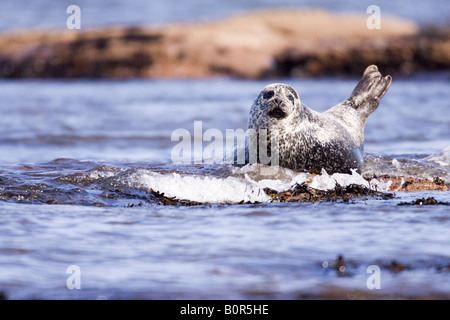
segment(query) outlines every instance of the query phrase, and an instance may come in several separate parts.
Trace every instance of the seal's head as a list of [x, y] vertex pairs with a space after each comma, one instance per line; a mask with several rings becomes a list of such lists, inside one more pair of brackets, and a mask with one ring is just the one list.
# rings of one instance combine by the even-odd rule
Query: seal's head
[[296, 91], [291, 86], [280, 83], [275, 83], [267, 86], [261, 91], [251, 107], [249, 121], [249, 128], [266, 128], [275, 125], [281, 121], [291, 118], [299, 109], [301, 105], [299, 97]]

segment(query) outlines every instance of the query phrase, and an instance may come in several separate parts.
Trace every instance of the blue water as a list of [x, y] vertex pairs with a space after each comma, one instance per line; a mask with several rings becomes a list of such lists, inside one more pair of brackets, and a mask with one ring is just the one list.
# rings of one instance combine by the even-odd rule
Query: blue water
[[110, 25], [158, 25], [176, 22], [207, 21], [225, 18], [234, 14], [257, 9], [267, 9], [280, 7], [297, 8], [318, 8], [338, 12], [354, 12], [365, 14], [370, 5], [379, 5], [382, 15], [392, 15], [415, 21], [421, 24], [431, 24], [448, 25], [450, 18], [450, 4], [444, 0], [412, 1], [394, 1], [380, 0], [375, 2], [371, 0], [357, 1], [348, 1], [275, 0], [241, 1], [236, 0], [211, 2], [202, 0], [184, 1], [167, 1], [159, 0], [145, 1], [141, 0], [132, 2], [123, 0], [107, 1], [90, 1], [86, 0], [66, 1], [41, 0], [24, 3], [12, 0], [5, 0], [0, 3], [0, 31], [22, 29], [35, 27], [49, 29], [66, 29], [66, 21], [69, 16], [66, 12], [67, 7], [71, 5], [78, 5], [81, 10], [81, 29]]
[[[0, 161], [0, 290], [9, 299], [159, 299], [163, 298], [210, 299], [289, 299], [333, 296], [348, 299], [375, 297], [449, 297], [449, 205], [398, 206], [402, 202], [411, 202], [418, 198], [433, 197], [440, 202], [450, 202], [449, 191], [395, 192], [392, 199], [364, 197], [350, 202], [225, 204], [220, 202], [191, 207], [166, 206], [153, 202], [148, 189], [156, 188], [151, 179], [156, 172], [170, 190], [178, 190], [184, 194], [207, 193], [218, 196], [234, 196], [242, 182], [223, 180], [229, 177], [241, 179], [242, 174], [232, 174], [227, 167], [195, 165], [176, 166], [171, 161], [171, 150], [178, 143], [170, 140], [172, 131], [181, 127], [193, 133], [194, 121], [203, 121], [203, 129], [216, 128], [220, 130], [246, 128], [248, 111], [254, 98], [268, 82], [225, 79], [202, 80], [50, 81], [1, 81]], [[439, 176], [450, 181], [450, 106], [450, 82], [446, 76], [430, 75], [407, 79], [395, 79], [379, 107], [370, 117], [366, 126], [366, 171], [378, 174], [406, 174], [418, 177]], [[357, 79], [321, 79], [313, 80], [273, 79], [289, 83], [297, 89], [303, 102], [315, 110], [322, 111], [344, 100], [356, 84]], [[369, 289], [366, 284], [369, 265], [378, 265], [381, 271], [381, 289]], [[69, 289], [66, 283], [70, 275], [66, 270], [74, 264], [79, 268], [81, 289]], [[340, 272], [330, 266], [340, 254], [345, 260], [345, 270]], [[405, 267], [403, 272], [392, 271], [396, 263]], [[180, 182], [173, 174], [183, 175], [189, 179]], [[234, 192], [227, 189], [227, 184], [237, 187]]]
[[[289, 83], [298, 90], [302, 102], [317, 111], [322, 111], [346, 99], [359, 79], [277, 79], [250, 81], [218, 78], [199, 80], [4, 80], [0, 81], [0, 295], [12, 299], [202, 299], [401, 298], [450, 298], [449, 205], [398, 205], [431, 197], [443, 203], [450, 203], [450, 191], [392, 192], [393, 197], [361, 197], [348, 202], [292, 203], [263, 202], [235, 204], [249, 195], [260, 176], [245, 168], [236, 170], [225, 165], [194, 164], [174, 165], [170, 153], [178, 141], [171, 141], [172, 131], [182, 128], [193, 134], [194, 121], [202, 121], [203, 131], [212, 128], [220, 130], [246, 128], [249, 109], [253, 100], [264, 86], [273, 81]], [[435, 73], [394, 80], [378, 109], [370, 116], [365, 129], [365, 176], [401, 175], [427, 179], [439, 177], [450, 185], [450, 78], [448, 73]], [[174, 22], [211, 21], [249, 10], [275, 7], [320, 8], [332, 11], [365, 13], [372, 1], [222, 1], [214, 4], [204, 1], [36, 1], [25, 3], [7, 0], [0, 2], [0, 32], [32, 28], [63, 30], [66, 26], [66, 7], [75, 4], [81, 7], [82, 29], [111, 25], [160, 25]], [[376, 1], [383, 15], [394, 15], [424, 24], [449, 25], [450, 9], [447, 1], [396, 2]], [[175, 200], [192, 200], [205, 195], [209, 201], [197, 206], [162, 205], [150, 190], [174, 193]], [[369, 266], [378, 266], [381, 289], [370, 289], [367, 285]], [[287, 170], [267, 183], [285, 183], [296, 174]], [[72, 265], [76, 267], [78, 278], [71, 280]], [[336, 266], [339, 255], [344, 261]]]

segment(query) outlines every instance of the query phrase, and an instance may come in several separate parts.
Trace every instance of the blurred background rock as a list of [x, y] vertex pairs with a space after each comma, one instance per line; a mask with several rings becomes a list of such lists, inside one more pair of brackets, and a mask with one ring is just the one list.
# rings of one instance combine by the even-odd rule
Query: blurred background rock
[[[359, 76], [368, 64], [377, 64], [382, 72], [398, 76], [424, 71], [448, 71], [450, 67], [450, 6], [443, 0], [412, 3], [376, 2], [381, 11], [381, 29], [369, 29], [366, 23], [371, 14], [366, 12], [371, 1], [284, 1], [267, 0], [246, 2], [234, 1], [221, 2], [193, 1], [136, 1], [131, 4], [125, 1], [95, 1], [62, 1], [58, 3], [42, 0], [24, 5], [8, 0], [0, 3], [0, 78], [97, 78], [162, 77], [175, 78], [221, 76], [251, 79], [275, 77]], [[81, 30], [67, 30], [66, 23], [68, 18], [67, 7], [74, 4], [81, 8]]]

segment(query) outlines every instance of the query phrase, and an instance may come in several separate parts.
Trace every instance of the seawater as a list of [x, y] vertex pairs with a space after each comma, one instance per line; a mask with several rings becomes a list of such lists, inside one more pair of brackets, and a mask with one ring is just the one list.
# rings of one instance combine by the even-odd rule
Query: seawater
[[172, 1], [154, 0], [150, 1], [140, 0], [133, 1], [117, 0], [113, 2], [104, 0], [92, 1], [87, 0], [69, 1], [60, 1], [44, 0], [29, 2], [26, 6], [19, 2], [12, 0], [3, 0], [0, 4], [0, 31], [10, 31], [33, 28], [48, 29], [66, 29], [66, 21], [70, 15], [65, 12], [69, 6], [75, 4], [81, 8], [81, 29], [114, 25], [147, 25], [154, 26], [180, 22], [214, 21], [245, 12], [261, 9], [287, 8], [292, 9], [318, 9], [327, 10], [339, 13], [351, 12], [366, 16], [368, 7], [375, 4], [380, 8], [382, 18], [386, 16], [394, 16], [414, 21], [420, 24], [447, 25], [450, 18], [450, 8], [446, 0], [435, 0], [407, 2], [379, 0], [375, 3], [371, 0], [357, 1], [335, 1], [327, 0], [318, 2], [313, 0], [269, 0], [247, 1], [232, 0], [226, 1], [215, 1], [212, 6], [210, 1], [201, 0], [181, 1]]
[[[450, 202], [449, 191], [393, 192], [393, 198], [361, 197], [348, 202], [282, 203], [270, 201], [262, 192], [267, 187], [282, 191], [305, 179], [326, 189], [331, 179], [325, 174], [313, 177], [283, 169], [272, 179], [259, 175], [254, 167], [237, 168], [219, 164], [172, 164], [171, 151], [178, 141], [171, 141], [172, 132], [181, 127], [193, 133], [194, 121], [202, 121], [203, 129], [246, 129], [249, 109], [255, 97], [268, 82], [224, 79], [201, 80], [29, 81], [1, 81], [0, 156], [0, 292], [9, 299], [162, 299], [166, 298], [207, 299], [291, 299], [317, 297], [342, 297], [352, 299], [368, 297], [450, 297], [449, 205], [398, 206], [421, 198], [432, 197], [443, 203]], [[430, 74], [407, 79], [395, 79], [379, 107], [369, 118], [365, 131], [365, 166], [362, 176], [403, 175], [429, 179], [437, 176], [450, 183], [450, 82], [447, 74]], [[276, 79], [296, 87], [303, 103], [318, 111], [322, 111], [346, 99], [359, 79], [320, 79], [312, 80]], [[150, 189], [175, 198], [204, 202], [197, 206], [163, 205], [153, 201]], [[368, 266], [380, 267], [380, 289], [368, 289]], [[69, 289], [70, 265], [79, 267], [81, 289]], [[358, 175], [346, 175], [341, 181], [354, 182], [363, 179]]]

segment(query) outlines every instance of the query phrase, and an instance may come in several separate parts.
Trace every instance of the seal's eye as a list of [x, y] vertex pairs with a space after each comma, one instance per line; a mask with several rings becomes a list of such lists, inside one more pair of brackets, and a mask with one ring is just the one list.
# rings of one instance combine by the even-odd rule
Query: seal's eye
[[264, 92], [263, 97], [265, 99], [269, 99], [273, 97], [274, 96], [274, 92], [275, 91], [272, 90]]
[[294, 105], [295, 103], [295, 99], [293, 95], [289, 95], [288, 98]]

